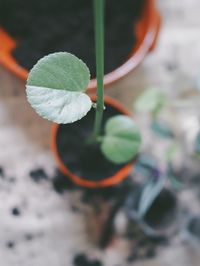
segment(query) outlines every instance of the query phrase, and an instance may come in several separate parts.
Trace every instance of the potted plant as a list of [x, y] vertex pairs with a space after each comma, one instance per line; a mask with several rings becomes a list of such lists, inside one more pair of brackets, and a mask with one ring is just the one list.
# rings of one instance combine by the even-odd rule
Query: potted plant
[[97, 97], [92, 99], [85, 93], [90, 79], [90, 73], [86, 64], [75, 56], [69, 53], [63, 52], [51, 54], [39, 60], [29, 73], [26, 88], [28, 101], [38, 114], [47, 119], [56, 123], [53, 127], [53, 136], [52, 145], [60, 170], [71, 178], [78, 185], [90, 187], [97, 187], [110, 186], [119, 182], [128, 176], [133, 166], [133, 161], [139, 150], [141, 139], [139, 129], [129, 115], [128, 111], [117, 102], [108, 98], [104, 98], [103, 80], [104, 72], [104, 1], [94, 0], [95, 20], [96, 65], [97, 73]]
[[[92, 78], [88, 86], [90, 92], [96, 88], [95, 67], [95, 57], [93, 52], [92, 5], [92, 1], [87, 1], [83, 0], [78, 2], [71, 0], [57, 2], [53, 0], [47, 4], [39, 1], [29, 1], [29, 3], [24, 2], [19, 5], [17, 1], [2, 1], [0, 5], [0, 24], [2, 28], [0, 28], [0, 62], [20, 77], [26, 80], [28, 75], [28, 69], [40, 58], [44, 55], [60, 50], [66, 50], [77, 55], [85, 61], [90, 67], [92, 74]], [[160, 17], [155, 4], [155, 0], [129, 0], [116, 2], [112, 0], [107, 0], [106, 2], [106, 51], [106, 65], [104, 81], [104, 85], [108, 85], [123, 77], [138, 65], [148, 53], [155, 46], [160, 26]], [[38, 21], [32, 22], [36, 12]], [[83, 40], [86, 45], [79, 45]]]

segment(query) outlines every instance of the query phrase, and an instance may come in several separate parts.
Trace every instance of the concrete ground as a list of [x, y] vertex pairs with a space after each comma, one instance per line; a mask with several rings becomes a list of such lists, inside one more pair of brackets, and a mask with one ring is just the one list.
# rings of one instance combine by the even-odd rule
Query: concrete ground
[[[69, 195], [60, 196], [52, 190], [51, 182], [45, 180], [39, 183], [33, 182], [29, 175], [30, 171], [42, 167], [52, 177], [56, 166], [50, 151], [49, 143], [51, 124], [37, 116], [27, 103], [25, 96], [24, 83], [0, 66], [0, 165], [4, 170], [5, 174], [0, 179], [0, 266], [70, 266], [74, 254], [81, 251], [90, 251], [91, 256], [102, 257], [105, 265], [111, 266], [124, 265], [123, 254], [119, 252], [126, 249], [123, 245], [108, 250], [104, 253], [98, 250], [87, 241], [84, 218], [81, 214], [75, 214], [70, 210]], [[131, 109], [133, 101], [138, 94], [148, 86], [153, 85], [157, 86], [171, 95], [176, 95], [176, 93], [193, 83], [195, 78], [200, 71], [200, 0], [159, 0], [158, 4], [163, 20], [159, 41], [155, 51], [151, 53], [139, 67], [122, 80], [110, 88], [106, 93], [120, 100]], [[197, 252], [179, 242], [174, 241], [171, 246], [160, 250], [159, 255], [153, 260], [138, 262], [133, 265], [140, 266], [200, 266], [200, 258]], [[20, 213], [16, 214], [16, 207]]]

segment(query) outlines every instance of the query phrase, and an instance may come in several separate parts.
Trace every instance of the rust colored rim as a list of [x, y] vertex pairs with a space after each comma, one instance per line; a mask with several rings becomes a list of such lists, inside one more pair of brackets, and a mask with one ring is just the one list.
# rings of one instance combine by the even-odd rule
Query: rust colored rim
[[[133, 162], [131, 162], [122, 167], [115, 175], [109, 177], [99, 181], [93, 181], [87, 180], [83, 178], [72, 173], [70, 170], [64, 163], [61, 159], [59, 153], [57, 145], [57, 133], [59, 128], [59, 124], [53, 124], [52, 128], [51, 137], [51, 148], [57, 164], [59, 169], [63, 174], [67, 176], [76, 184], [84, 187], [93, 188], [98, 188], [112, 186], [126, 179], [132, 170], [133, 166]], [[131, 116], [131, 113], [122, 105], [117, 101], [107, 96], [105, 98], [105, 104], [110, 105], [115, 108], [121, 113], [126, 115]], [[95, 102], [96, 98], [94, 95], [91, 99]]]
[[[139, 65], [144, 58], [155, 46], [157, 39], [160, 27], [160, 16], [156, 8], [155, 0], [146, 0], [146, 4], [141, 17], [139, 21], [136, 25], [134, 31], [136, 35], [136, 43], [134, 47], [127, 60], [119, 67], [113, 71], [109, 73], [104, 76], [104, 85], [107, 86], [122, 78], [131, 71]], [[20, 66], [14, 58], [11, 53], [16, 45], [16, 41], [7, 34], [4, 30], [0, 28], [0, 63], [3, 65], [13, 73], [22, 79], [26, 81], [28, 75], [28, 71], [24, 68]], [[92, 79], [89, 84], [88, 88], [88, 92], [91, 93], [95, 91], [96, 87], [96, 79]]]

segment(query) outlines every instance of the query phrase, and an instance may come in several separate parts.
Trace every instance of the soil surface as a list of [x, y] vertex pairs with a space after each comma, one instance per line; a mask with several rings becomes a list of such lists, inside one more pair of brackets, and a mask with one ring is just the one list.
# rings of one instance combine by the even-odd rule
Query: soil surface
[[[95, 77], [95, 54], [94, 39], [93, 16], [93, 0], [81, 0], [77, 1], [71, 0], [50, 0], [46, 1], [32, 0], [28, 1], [14, 0], [2, 0], [0, 4], [0, 25], [4, 27], [18, 42], [16, 49], [13, 50], [13, 55], [22, 67], [30, 69], [40, 58], [49, 53], [63, 51], [71, 52], [83, 60], [87, 64], [90, 69], [92, 77]], [[108, 73], [120, 66], [128, 57], [134, 46], [135, 40], [133, 25], [140, 17], [143, 5], [145, 0], [130, 0], [122, 1], [110, 0], [106, 0], [105, 9], [106, 7], [105, 18], [105, 73]]]
[[[83, 119], [74, 123], [60, 126], [58, 132], [57, 139], [57, 143], [58, 149], [61, 159], [71, 172], [79, 176], [88, 180], [101, 180], [110, 177], [116, 173], [125, 164], [115, 164], [107, 160], [102, 153], [99, 145], [90, 145], [86, 143], [86, 142], [92, 134], [94, 118], [95, 113], [93, 108]], [[105, 122], [111, 117], [120, 113], [117, 110], [110, 106], [106, 106], [106, 111], [103, 118], [102, 128], [104, 129]]]

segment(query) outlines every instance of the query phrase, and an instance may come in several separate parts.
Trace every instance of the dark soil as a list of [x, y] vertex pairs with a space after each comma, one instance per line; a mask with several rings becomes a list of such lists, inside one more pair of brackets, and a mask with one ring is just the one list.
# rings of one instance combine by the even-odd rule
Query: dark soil
[[30, 176], [32, 179], [33, 180], [37, 183], [41, 181], [42, 180], [47, 180], [48, 178], [48, 177], [45, 171], [43, 170], [45, 169], [40, 168], [30, 171]]
[[161, 229], [165, 228], [174, 222], [174, 217], [176, 216], [177, 206], [177, 202], [176, 198], [170, 190], [164, 189], [159, 195], [154, 202], [146, 214], [144, 218], [145, 222], [151, 227], [158, 230]]
[[[95, 111], [91, 110], [84, 118], [74, 123], [60, 126], [58, 131], [57, 138], [57, 145], [58, 149], [61, 159], [70, 170], [70, 171], [79, 176], [88, 180], [95, 180], [95, 181], [104, 179], [113, 175], [122, 167], [125, 165], [123, 164], [115, 164], [107, 160], [102, 153], [100, 149], [99, 145], [90, 145], [86, 143], [86, 142], [92, 134], [93, 126]], [[104, 115], [102, 128], [104, 128], [105, 122], [111, 117], [120, 113], [117, 110], [107, 105], [106, 110]]]
[[[12, 53], [21, 66], [30, 69], [39, 59], [45, 55], [53, 52], [64, 51], [70, 52], [81, 58], [89, 66], [92, 77], [95, 77], [95, 55], [94, 40], [93, 17], [93, 11], [92, 0], [43, 0], [45, 1], [37, 0], [22, 1], [20, 0], [0, 0], [0, 25], [4, 27], [18, 42], [17, 47]], [[143, 5], [145, 0], [128, 0], [124, 1], [106, 0], [105, 24], [106, 28], [105, 33], [105, 73], [108, 73], [120, 66], [128, 57], [134, 46], [135, 40], [133, 25], [140, 17]]]
[[11, 211], [12, 215], [16, 216], [20, 216], [21, 214], [20, 209], [18, 207], [14, 207]]
[[3, 167], [0, 167], [0, 177], [4, 178], [5, 176], [4, 170]]
[[101, 266], [103, 265], [101, 261], [97, 259], [92, 259], [88, 258], [86, 254], [82, 253], [75, 255], [74, 259], [73, 260], [73, 265], [76, 266]]
[[77, 186], [73, 183], [72, 182], [69, 178], [64, 175], [58, 170], [56, 168], [55, 175], [53, 177], [53, 182], [52, 180], [53, 188], [57, 193], [62, 194], [66, 191], [69, 190], [73, 190], [78, 188], [78, 186]]
[[131, 249], [128, 257], [127, 260], [128, 263], [132, 263], [139, 260], [144, 260], [153, 258], [157, 255], [158, 249], [159, 247], [169, 245], [169, 241], [167, 238], [163, 237], [157, 237], [155, 238], [147, 236], [141, 229], [140, 226], [133, 221], [129, 221], [129, 225], [127, 229], [127, 239], [132, 240], [132, 244], [133, 248]]

